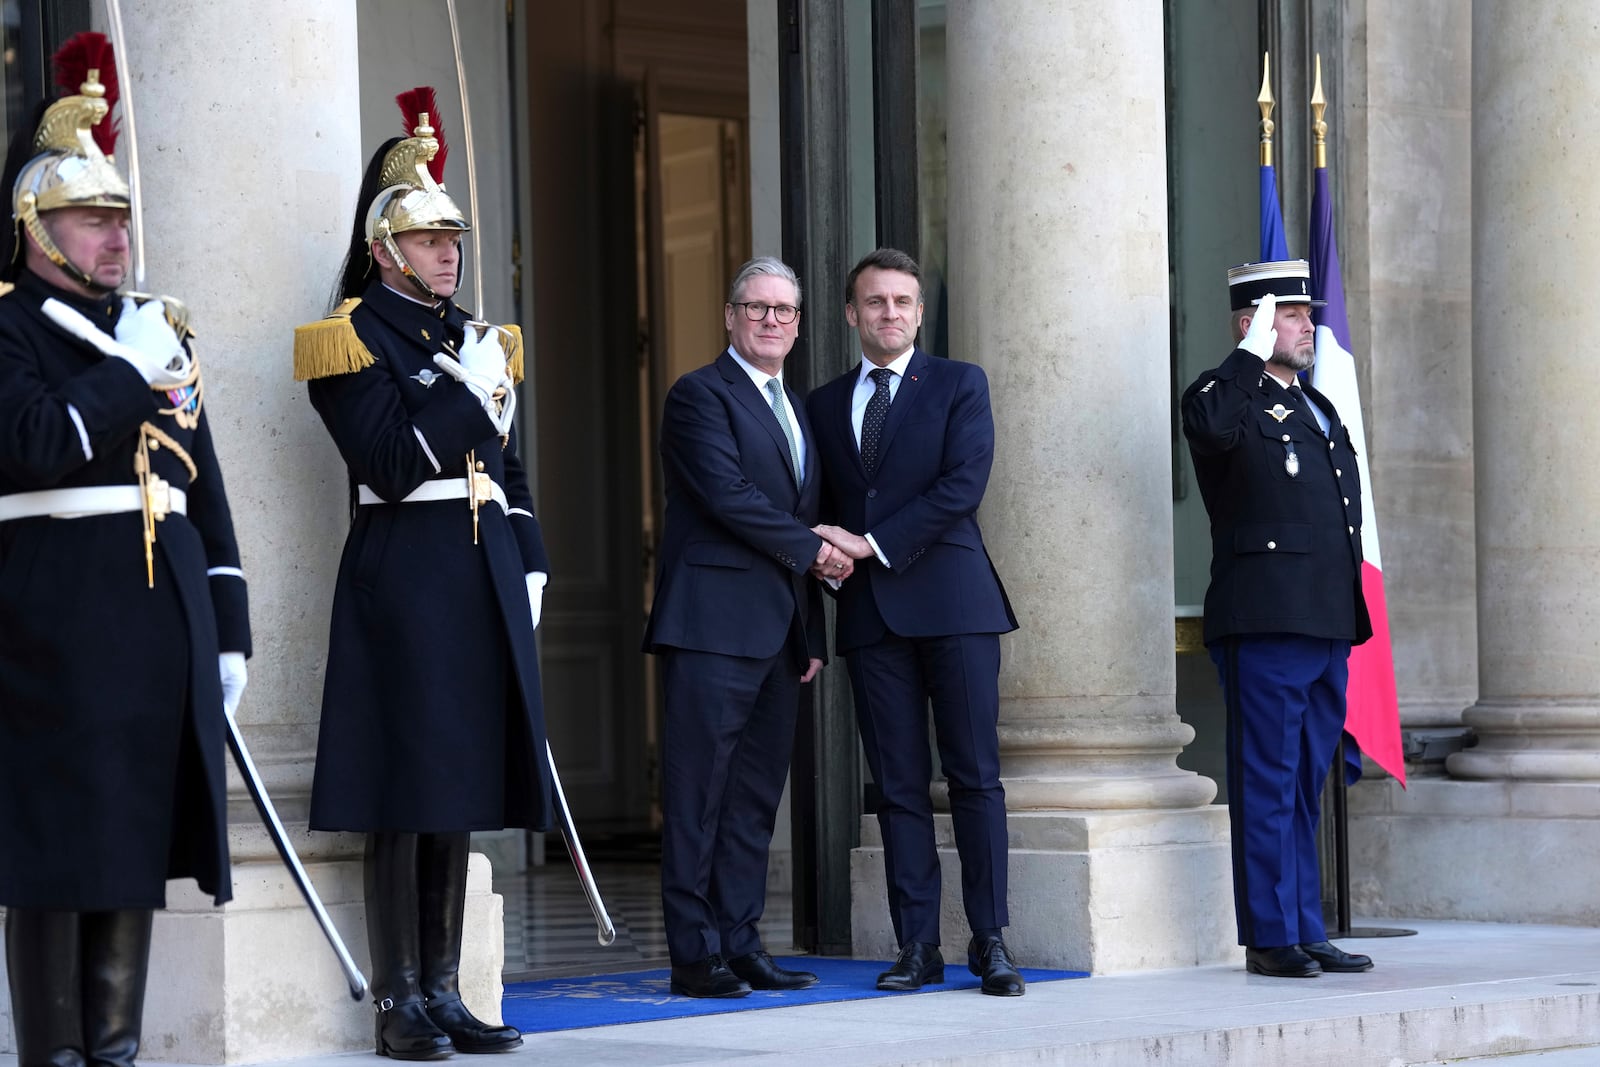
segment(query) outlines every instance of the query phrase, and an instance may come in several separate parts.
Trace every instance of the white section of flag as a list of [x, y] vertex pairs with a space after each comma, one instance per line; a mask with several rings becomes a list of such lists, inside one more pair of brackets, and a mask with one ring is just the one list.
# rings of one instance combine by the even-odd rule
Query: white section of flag
[[1352, 354], [1344, 349], [1328, 326], [1317, 326], [1315, 332], [1316, 359], [1312, 373], [1312, 386], [1331, 401], [1350, 434], [1355, 448], [1361, 489], [1362, 545], [1364, 561], [1382, 571], [1377, 518], [1372, 493], [1372, 485], [1356, 371]]

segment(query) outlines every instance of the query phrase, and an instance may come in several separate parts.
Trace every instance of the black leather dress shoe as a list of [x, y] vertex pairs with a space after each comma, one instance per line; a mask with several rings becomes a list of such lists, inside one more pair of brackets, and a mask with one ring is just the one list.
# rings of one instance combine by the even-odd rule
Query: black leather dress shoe
[[791, 990], [805, 988], [818, 982], [818, 976], [811, 972], [787, 970], [779, 966], [766, 951], [758, 951], [728, 959], [727, 965], [734, 975], [746, 982], [754, 990]]
[[1275, 977], [1310, 978], [1320, 976], [1323, 972], [1318, 962], [1295, 945], [1279, 947], [1259, 948], [1246, 947], [1246, 968], [1249, 973]]
[[981, 991], [985, 994], [1000, 996], [1022, 996], [1027, 986], [1001, 936], [994, 936], [981, 939], [973, 938], [968, 947], [968, 968], [972, 974], [981, 978]]
[[696, 998], [736, 998], [748, 995], [751, 991], [751, 986], [733, 973], [720, 955], [712, 955], [694, 963], [680, 966], [674, 964], [671, 969], [670, 990], [673, 994]]
[[1348, 953], [1327, 941], [1299, 945], [1300, 949], [1318, 963], [1324, 972], [1349, 973], [1369, 971], [1375, 966], [1372, 960], [1368, 955]]
[[916, 991], [926, 984], [942, 984], [944, 980], [944, 962], [939, 946], [930, 943], [912, 942], [903, 947], [894, 965], [877, 977], [876, 987], [881, 990], [894, 991]]

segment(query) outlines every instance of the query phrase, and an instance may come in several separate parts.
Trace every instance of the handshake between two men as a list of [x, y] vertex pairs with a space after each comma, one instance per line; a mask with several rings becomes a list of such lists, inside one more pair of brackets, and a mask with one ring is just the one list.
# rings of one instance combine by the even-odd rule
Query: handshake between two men
[[810, 570], [814, 576], [825, 581], [841, 581], [849, 577], [853, 572], [855, 561], [869, 558], [875, 554], [872, 544], [863, 536], [854, 534], [838, 526], [822, 524], [811, 529], [823, 539], [823, 544]]

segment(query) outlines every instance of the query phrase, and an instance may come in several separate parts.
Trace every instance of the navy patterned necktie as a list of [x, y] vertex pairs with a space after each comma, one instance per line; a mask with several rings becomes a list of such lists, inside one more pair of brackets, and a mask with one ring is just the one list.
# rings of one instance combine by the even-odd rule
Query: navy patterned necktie
[[864, 469], [869, 476], [875, 473], [878, 464], [880, 439], [888, 416], [891, 398], [890, 385], [894, 372], [887, 368], [878, 368], [869, 372], [869, 377], [874, 381], [876, 388], [865, 409], [861, 431], [860, 451]]

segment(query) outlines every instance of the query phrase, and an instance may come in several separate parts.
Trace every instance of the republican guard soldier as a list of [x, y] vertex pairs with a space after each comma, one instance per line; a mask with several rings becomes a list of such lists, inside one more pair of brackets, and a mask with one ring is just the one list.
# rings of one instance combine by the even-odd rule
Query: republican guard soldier
[[360, 189], [348, 257], [330, 317], [296, 330], [295, 368], [348, 467], [353, 516], [335, 589], [310, 824], [313, 829], [367, 832], [366, 915], [373, 966], [376, 1052], [399, 1059], [431, 1059], [457, 1052], [498, 1052], [521, 1044], [517, 1029], [479, 1021], [461, 1001], [458, 983], [469, 832], [514, 827], [546, 831], [552, 824], [552, 794], [534, 634], [549, 566], [518, 451], [514, 412], [522, 356], [519, 330], [474, 322], [453, 300], [461, 274], [461, 238], [470, 223], [441, 185], [445, 156], [432, 89], [418, 88], [399, 97], [408, 136], [387, 141], [373, 154]]
[[14, 223], [0, 240], [0, 711], [0, 904], [6, 907], [6, 958], [20, 1066], [131, 1065], [138, 1050], [153, 909], [164, 907], [167, 879], [191, 878], [220, 905], [231, 897], [225, 797], [225, 706], [238, 704], [250, 647], [246, 591], [187, 314], [174, 300], [120, 293], [130, 268], [130, 188], [111, 163], [116, 77], [111, 47], [100, 34], [80, 34], [55, 55], [57, 80], [69, 94], [37, 112], [12, 142], [4, 170]]

